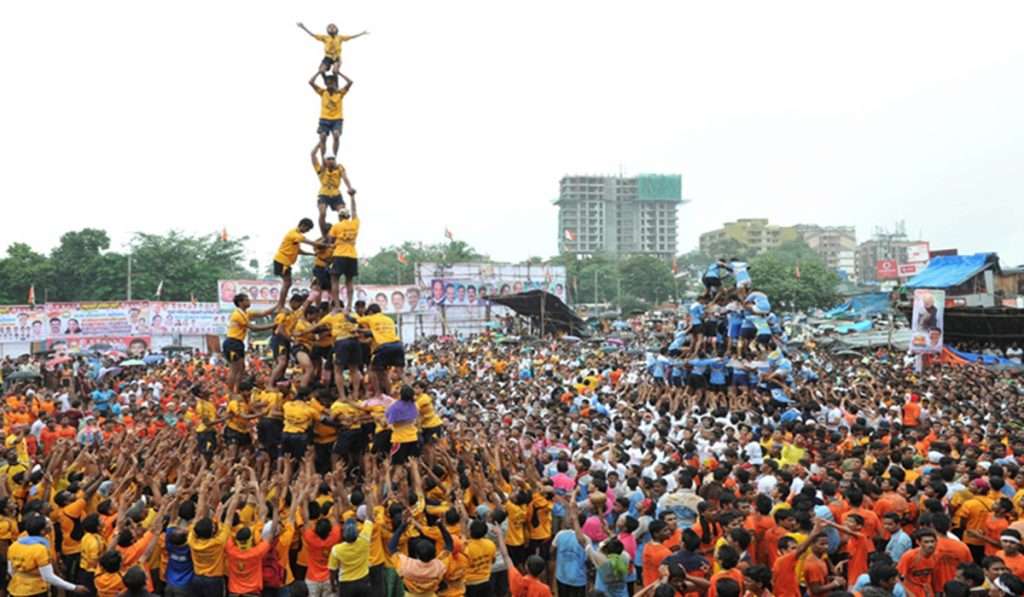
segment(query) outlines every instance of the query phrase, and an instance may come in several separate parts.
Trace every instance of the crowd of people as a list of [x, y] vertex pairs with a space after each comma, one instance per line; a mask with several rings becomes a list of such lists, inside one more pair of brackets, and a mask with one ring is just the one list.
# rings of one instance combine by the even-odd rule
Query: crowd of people
[[[919, 597], [1024, 596], [1024, 438], [1020, 379], [1013, 370], [933, 363], [919, 372], [898, 351], [882, 348], [851, 358], [788, 340], [784, 321], [739, 262], [722, 260], [707, 268], [704, 294], [686, 308], [668, 316], [639, 315], [609, 343], [554, 336], [500, 343], [488, 333], [466, 339], [435, 338], [405, 345], [378, 305], [352, 301], [358, 228], [355, 191], [325, 145], [333, 136], [335, 157], [341, 130], [340, 100], [352, 83], [339, 70], [342, 37], [333, 25], [319, 39], [328, 53], [311, 83], [324, 100], [314, 166], [322, 182], [318, 223], [303, 218], [287, 236], [274, 262], [283, 284], [276, 307], [256, 312], [245, 293], [236, 294], [221, 358], [187, 353], [144, 368], [114, 369], [99, 376], [72, 357], [43, 382], [4, 374], [0, 517], [0, 597], [69, 594], [184, 597], [461, 596]], [[290, 269], [304, 245], [316, 255], [318, 272], [311, 288], [293, 292]], [[251, 351], [250, 332], [271, 331], [271, 355]], [[337, 210], [339, 223], [327, 225], [327, 211]], [[344, 181], [350, 203], [337, 191]], [[319, 239], [305, 237], [318, 224]]]

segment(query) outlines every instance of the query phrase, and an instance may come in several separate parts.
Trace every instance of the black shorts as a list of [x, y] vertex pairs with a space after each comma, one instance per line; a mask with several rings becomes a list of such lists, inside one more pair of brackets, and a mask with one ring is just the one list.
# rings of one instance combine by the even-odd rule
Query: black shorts
[[366, 367], [370, 367], [372, 354], [369, 343], [360, 342], [360, 349], [362, 364]]
[[324, 266], [315, 266], [312, 271], [313, 277], [314, 279], [322, 290], [327, 291], [331, 289], [330, 270]]
[[717, 288], [721, 286], [721, 279], [717, 277], [705, 276], [701, 280], [706, 289]]
[[702, 331], [703, 335], [708, 336], [716, 336], [718, 328], [718, 321], [711, 320], [703, 322], [702, 327]]
[[222, 348], [222, 352], [225, 358], [230, 364], [244, 359], [245, 355], [245, 346], [243, 342], [237, 339], [231, 338], [227, 338], [223, 343]]
[[520, 567], [525, 564], [526, 560], [530, 554], [529, 549], [527, 545], [522, 545], [518, 546], [507, 546], [511, 558], [516, 567]]
[[394, 342], [381, 345], [373, 355], [372, 364], [373, 368], [377, 370], [382, 370], [391, 367], [405, 367], [405, 361], [404, 348], [400, 342]]
[[340, 431], [334, 445], [333, 450], [335, 454], [341, 455], [352, 454], [350, 455], [360, 456], [365, 453], [368, 447], [369, 439], [365, 432], [361, 429], [345, 429]]
[[749, 341], [754, 339], [757, 335], [757, 331], [756, 327], [751, 327], [747, 328], [741, 328], [740, 333], [740, 337], [745, 340]]
[[273, 274], [276, 276], [281, 277], [291, 274], [291, 266], [286, 265], [279, 262], [275, 260], [273, 263]]
[[332, 347], [318, 346], [314, 346], [311, 352], [311, 357], [314, 359], [321, 359], [329, 361], [332, 359], [333, 349]]
[[373, 435], [372, 444], [372, 450], [373, 454], [378, 455], [386, 454], [390, 453], [391, 445], [391, 430], [383, 430], [385, 431], [378, 432]]
[[429, 444], [433, 443], [443, 435], [443, 426], [435, 426], [437, 427], [423, 428], [421, 434], [423, 444]]
[[343, 124], [343, 119], [323, 119], [319, 119], [317, 133], [323, 135], [334, 133], [340, 136], [342, 134]]
[[708, 387], [707, 379], [701, 374], [690, 374], [687, 378], [687, 385], [692, 388], [699, 389], [704, 389]]
[[324, 195], [318, 195], [317, 205], [324, 204], [332, 210], [336, 211], [340, 208], [345, 207], [345, 202], [343, 196], [339, 194], [334, 196]]
[[358, 276], [358, 259], [347, 257], [333, 257], [330, 266], [330, 273], [334, 276], [348, 278], [354, 278]]
[[198, 448], [201, 454], [206, 455], [212, 455], [217, 447], [217, 437], [215, 429], [208, 429], [196, 434]]
[[251, 436], [246, 433], [242, 433], [229, 427], [225, 427], [223, 434], [225, 443], [227, 445], [236, 445], [246, 447], [251, 446], [252, 444]]
[[257, 431], [259, 443], [269, 452], [273, 452], [282, 443], [283, 421], [284, 420], [264, 417], [259, 419], [257, 427]]
[[391, 445], [391, 459], [392, 465], [401, 465], [406, 463], [410, 457], [420, 457], [421, 450], [419, 441], [411, 442]]
[[286, 337], [275, 334], [270, 337], [269, 345], [273, 358], [276, 359], [281, 356], [288, 356], [291, 349], [291, 341]]
[[304, 353], [310, 356], [310, 348], [305, 346], [301, 344], [296, 344], [291, 347], [290, 353], [293, 357], [297, 357], [300, 353]]
[[324, 56], [320, 65], [325, 68], [329, 68], [339, 61], [332, 57], [328, 56]]
[[531, 539], [529, 545], [530, 554], [538, 555], [546, 561], [550, 560], [551, 539], [541, 540]]
[[353, 337], [339, 340], [335, 343], [334, 352], [335, 363], [342, 369], [349, 368], [357, 368], [362, 364], [363, 360], [361, 348], [361, 343]]
[[283, 453], [292, 457], [298, 460], [302, 459], [306, 451], [309, 441], [309, 437], [307, 433], [282, 433], [282, 443]]

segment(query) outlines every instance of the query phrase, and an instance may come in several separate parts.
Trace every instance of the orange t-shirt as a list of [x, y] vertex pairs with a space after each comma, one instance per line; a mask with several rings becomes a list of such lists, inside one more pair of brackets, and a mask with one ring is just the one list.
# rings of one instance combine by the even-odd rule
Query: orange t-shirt
[[911, 401], [904, 404], [902, 412], [902, 422], [903, 426], [915, 427], [920, 423], [921, 409], [920, 403]]
[[306, 579], [315, 582], [324, 582], [329, 580], [330, 574], [327, 565], [331, 548], [340, 541], [341, 533], [341, 528], [335, 525], [326, 539], [321, 539], [311, 527], [303, 533], [303, 548], [307, 556], [307, 570]]
[[801, 593], [797, 578], [797, 564], [796, 549], [777, 557], [772, 568], [772, 583], [775, 597], [801, 597]]
[[1024, 578], [1024, 554], [1018, 554], [1014, 556], [1008, 556], [1003, 550], [999, 550], [995, 555], [1003, 560], [1010, 572], [1019, 578]]
[[531, 577], [524, 577], [514, 566], [510, 566], [508, 570], [510, 594], [519, 597], [551, 597], [552, 593], [549, 587], [535, 578]]
[[813, 594], [810, 588], [812, 584], [817, 585], [822, 585], [828, 583], [828, 568], [824, 561], [819, 558], [812, 553], [808, 553], [803, 562], [803, 571], [804, 579], [807, 585], [809, 594]]
[[710, 585], [707, 593], [708, 597], [717, 597], [717, 582], [722, 579], [731, 579], [737, 582], [742, 595], [744, 584], [744, 577], [741, 570], [737, 568], [731, 568], [733, 569], [721, 571], [715, 574], [709, 579]]
[[[1009, 527], [1009, 521], [1004, 518], [991, 514], [985, 524], [985, 533], [986, 537], [997, 542], [1000, 540], [1001, 532]], [[993, 545], [986, 543], [984, 547], [986, 557], [991, 556], [996, 554], [1000, 549]]]
[[939, 536], [935, 553], [936, 563], [933, 575], [936, 591], [942, 590], [946, 583], [954, 579], [957, 568], [960, 564], [971, 562], [973, 558], [969, 548], [961, 541]]
[[898, 570], [903, 578], [903, 586], [909, 594], [915, 597], [931, 597], [936, 593], [935, 589], [934, 572], [937, 565], [937, 559], [934, 554], [929, 557], [925, 557], [920, 548], [914, 548], [905, 553], [898, 564]]
[[649, 542], [644, 549], [642, 564], [643, 572], [643, 584], [645, 587], [651, 585], [659, 580], [659, 568], [664, 559], [673, 553], [671, 549], [661, 543]]
[[846, 568], [847, 572], [848, 586], [852, 587], [860, 576], [868, 571], [868, 556], [874, 549], [874, 545], [872, 540], [866, 536], [851, 536], [846, 544], [846, 551], [850, 555]]
[[258, 544], [246, 550], [240, 549], [235, 543], [233, 538], [229, 538], [226, 546], [228, 586], [228, 592], [232, 594], [257, 594], [261, 592], [263, 587], [262, 566], [263, 556], [270, 550], [271, 546], [269, 542], [261, 540]]

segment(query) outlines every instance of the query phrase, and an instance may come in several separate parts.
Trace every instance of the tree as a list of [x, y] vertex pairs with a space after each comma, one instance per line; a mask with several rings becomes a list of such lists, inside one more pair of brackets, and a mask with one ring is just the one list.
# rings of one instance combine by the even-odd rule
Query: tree
[[625, 294], [634, 296], [650, 303], [657, 303], [674, 297], [674, 281], [671, 269], [665, 261], [656, 257], [643, 255], [627, 257], [619, 263], [621, 282]]
[[244, 244], [246, 237], [224, 240], [218, 235], [193, 236], [174, 231], [164, 235], [137, 233], [130, 243], [133, 260], [133, 297], [150, 299], [154, 297], [158, 285], [163, 281], [162, 299], [172, 301], [188, 301], [192, 296], [201, 301], [215, 301], [218, 279], [252, 278], [257, 276], [244, 266]]
[[[407, 284], [415, 282], [415, 267], [417, 263], [435, 263], [445, 265], [451, 265], [456, 263], [483, 262], [489, 261], [488, 257], [477, 252], [473, 247], [462, 241], [451, 241], [438, 244], [430, 244], [407, 242], [399, 246], [390, 246], [382, 249], [360, 266], [360, 282], [367, 284]], [[402, 260], [398, 259], [401, 254]]]
[[127, 279], [127, 264], [125, 259], [115, 253], [108, 253], [110, 246], [110, 238], [104, 230], [86, 228], [81, 230], [67, 232], [61, 236], [59, 245], [51, 251], [49, 260], [54, 273], [54, 287], [49, 288], [49, 299], [56, 301], [74, 301], [107, 300], [117, 297], [125, 291]]
[[53, 272], [47, 257], [34, 251], [29, 245], [22, 243], [13, 243], [7, 249], [6, 257], [0, 260], [0, 302], [7, 304], [24, 304], [27, 300], [30, 287], [35, 286], [37, 293], [37, 302], [43, 302], [45, 294], [45, 289], [49, 287], [53, 279]]
[[749, 265], [750, 272], [756, 289], [763, 291], [770, 297], [774, 305], [783, 304], [788, 308], [802, 309], [823, 308], [834, 305], [838, 298], [836, 291], [839, 279], [836, 273], [828, 269], [823, 261], [803, 241], [791, 241], [752, 259]]

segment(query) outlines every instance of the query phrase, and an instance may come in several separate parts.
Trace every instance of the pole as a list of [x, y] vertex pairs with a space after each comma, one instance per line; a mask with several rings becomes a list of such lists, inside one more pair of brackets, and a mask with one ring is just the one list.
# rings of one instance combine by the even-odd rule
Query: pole
[[598, 302], [598, 272], [595, 267], [594, 276], [594, 303], [597, 304]]
[[127, 291], [126, 296], [128, 301], [132, 301], [132, 255], [130, 252], [128, 256], [127, 273]]
[[545, 312], [547, 291], [543, 291], [541, 295], [540, 316], [540, 337], [544, 338], [546, 313]]

